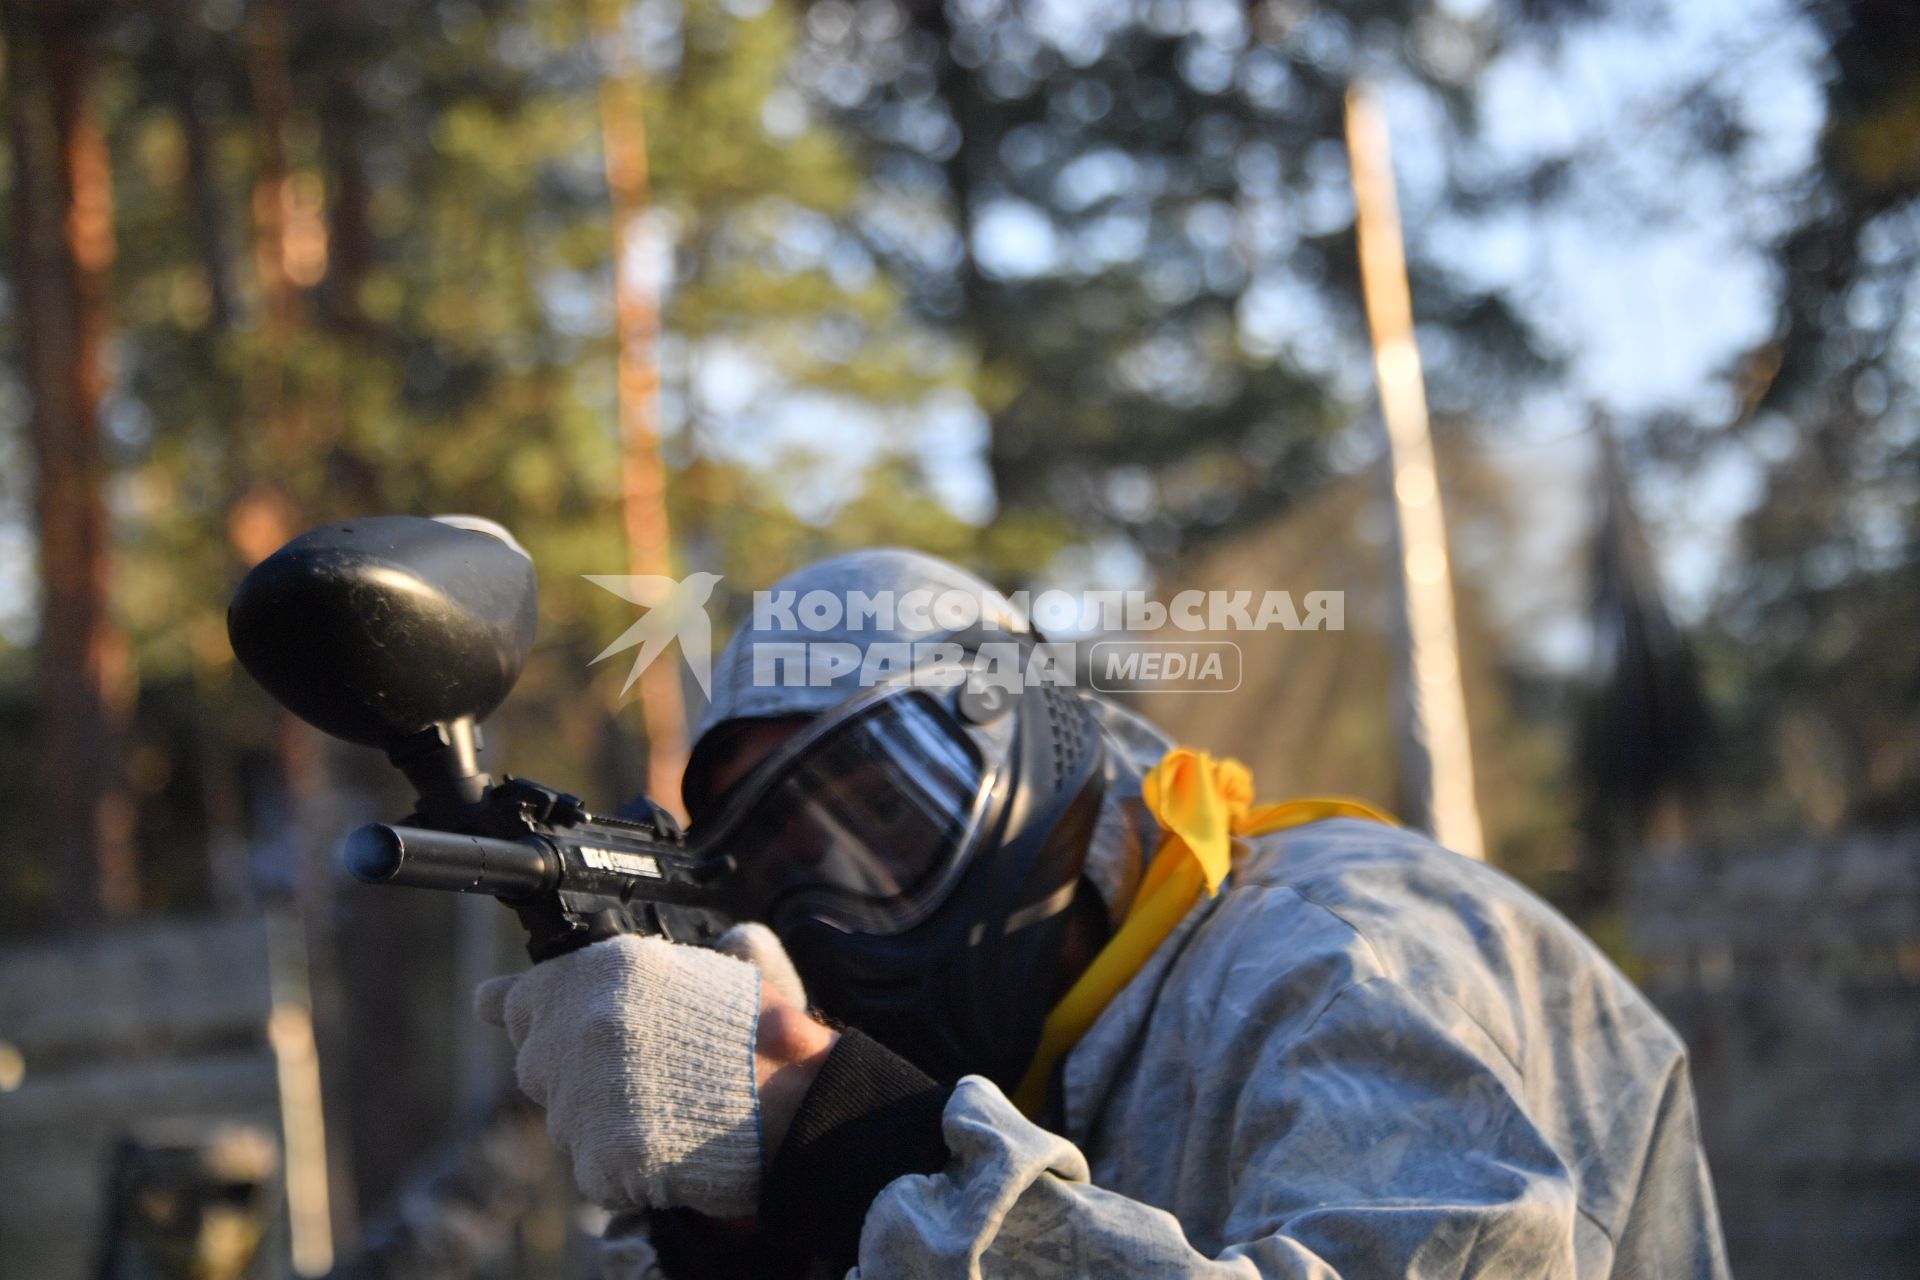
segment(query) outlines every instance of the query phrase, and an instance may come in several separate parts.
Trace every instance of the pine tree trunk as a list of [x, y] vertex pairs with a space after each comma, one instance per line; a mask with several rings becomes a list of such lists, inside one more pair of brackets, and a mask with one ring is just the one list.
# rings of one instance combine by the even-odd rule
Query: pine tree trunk
[[[251, 203], [253, 260], [260, 297], [260, 352], [248, 370], [250, 386], [244, 399], [250, 427], [262, 447], [238, 467], [236, 496], [229, 508], [229, 538], [242, 563], [250, 567], [299, 532], [310, 518], [295, 494], [273, 477], [278, 463], [311, 457], [316, 450], [307, 403], [288, 373], [307, 316], [300, 287], [317, 283], [327, 263], [324, 227], [297, 200], [290, 149], [295, 105], [292, 50], [296, 11], [290, 0], [257, 0], [248, 9], [245, 36], [248, 81], [253, 97], [257, 158]], [[301, 1121], [324, 1138], [324, 1178], [325, 1197], [309, 1196], [305, 1217], [310, 1235], [303, 1243], [309, 1258], [331, 1257], [332, 1242], [357, 1238], [358, 1220], [347, 1092], [350, 1055], [335, 940], [333, 851], [343, 813], [327, 761], [328, 744], [320, 732], [283, 710], [275, 725], [274, 750], [285, 823], [292, 827], [280, 843], [292, 864], [280, 869], [291, 891], [299, 944], [287, 953], [300, 972], [286, 976], [310, 1018], [319, 1076], [319, 1097], [303, 1092]]]
[[119, 782], [120, 747], [132, 693], [128, 650], [109, 608], [109, 522], [103, 495], [106, 472], [100, 413], [107, 382], [108, 291], [114, 248], [109, 158], [90, 100], [90, 22], [67, 7], [46, 6], [30, 14], [11, 4], [7, 8], [9, 105], [14, 161], [16, 247], [22, 354], [33, 402], [30, 431], [34, 451], [41, 593], [39, 752], [48, 825], [46, 846], [59, 859], [58, 888], [63, 917], [76, 924], [132, 913], [139, 904], [131, 800]]
[[[629, 60], [621, 52], [620, 7], [611, 0], [588, 0], [593, 31], [601, 56], [600, 104], [604, 169], [609, 190], [616, 303], [617, 372], [622, 464], [622, 501], [630, 574], [673, 576], [665, 471], [657, 430], [659, 309], [649, 281], [641, 279], [636, 257], [650, 196], [645, 125]], [[687, 720], [678, 662], [663, 658], [650, 664], [638, 681], [647, 746], [649, 798], [684, 819], [679, 780], [687, 758]]]

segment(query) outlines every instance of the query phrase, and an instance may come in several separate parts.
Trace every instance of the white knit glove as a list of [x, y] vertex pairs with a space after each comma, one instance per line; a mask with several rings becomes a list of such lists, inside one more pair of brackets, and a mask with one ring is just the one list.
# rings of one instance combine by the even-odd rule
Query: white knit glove
[[807, 1009], [808, 1001], [804, 986], [787, 952], [775, 933], [767, 925], [757, 922], [745, 922], [731, 927], [713, 941], [714, 949], [752, 964], [760, 970], [764, 983], [797, 1008]]
[[[748, 1215], [756, 1210], [763, 1164], [754, 1049], [760, 1006], [760, 976], [750, 963], [711, 951], [644, 937], [623, 935], [544, 962], [519, 975], [490, 979], [475, 991], [475, 1008], [480, 1019], [505, 1028], [516, 1050], [515, 1075], [527, 1096], [546, 1109], [549, 1134], [572, 1161], [576, 1184], [589, 1199], [613, 1209], [687, 1207], [718, 1219]], [[751, 954], [754, 945], [735, 937], [732, 945]]]

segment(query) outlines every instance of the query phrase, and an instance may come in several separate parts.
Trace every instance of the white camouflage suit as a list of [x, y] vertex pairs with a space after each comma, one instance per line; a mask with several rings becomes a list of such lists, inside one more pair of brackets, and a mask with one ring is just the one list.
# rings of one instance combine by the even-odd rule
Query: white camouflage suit
[[[884, 1187], [865, 1217], [855, 1275], [871, 1277], [1267, 1276], [1272, 1277], [1726, 1277], [1727, 1266], [1681, 1041], [1638, 992], [1564, 919], [1506, 876], [1406, 830], [1341, 818], [1244, 841], [1222, 892], [1198, 903], [1066, 1058], [1051, 1129], [1028, 1120], [985, 1078], [962, 1079], [942, 1112], [950, 1163], [939, 1174], [902, 1176]], [[1116, 915], [1130, 897], [1153, 833], [1143, 830], [1137, 778], [1169, 744], [1139, 718], [1102, 703], [1110, 756], [1108, 806], [1087, 870]], [[782, 585], [875, 588], [975, 581], [940, 562], [902, 552], [868, 552], [815, 566]], [[704, 729], [734, 716], [821, 710], [843, 691], [745, 687], [747, 630], [723, 657]], [[609, 1272], [641, 1276], [654, 1268], [643, 1239], [608, 1242]]]

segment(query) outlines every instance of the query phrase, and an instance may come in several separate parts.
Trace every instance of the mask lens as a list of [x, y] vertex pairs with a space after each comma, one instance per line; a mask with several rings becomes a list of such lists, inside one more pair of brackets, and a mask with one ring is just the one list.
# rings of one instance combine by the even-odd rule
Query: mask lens
[[819, 888], [882, 903], [901, 901], [928, 882], [959, 853], [968, 838], [983, 777], [981, 757], [967, 734], [925, 694], [915, 691], [877, 701], [805, 748], [757, 798], [728, 839], [749, 896], [766, 905], [792, 891]]

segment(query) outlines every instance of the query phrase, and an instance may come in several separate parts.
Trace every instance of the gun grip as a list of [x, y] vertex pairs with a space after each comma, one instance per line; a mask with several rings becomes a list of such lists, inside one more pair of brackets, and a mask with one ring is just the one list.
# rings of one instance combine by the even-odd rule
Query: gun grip
[[589, 944], [636, 932], [639, 928], [631, 915], [623, 908], [607, 908], [595, 912], [589, 917], [586, 936]]

